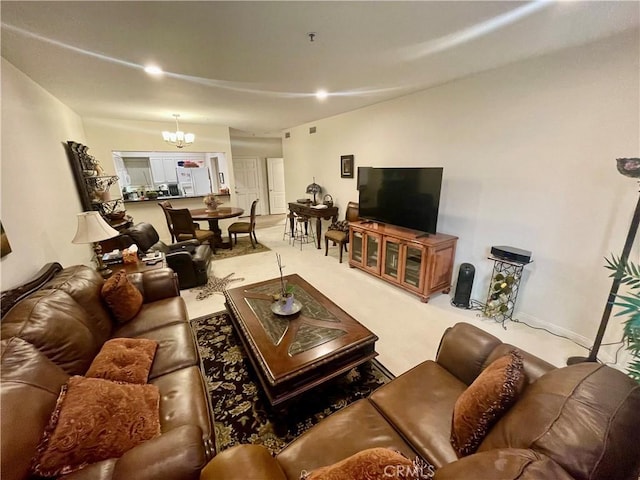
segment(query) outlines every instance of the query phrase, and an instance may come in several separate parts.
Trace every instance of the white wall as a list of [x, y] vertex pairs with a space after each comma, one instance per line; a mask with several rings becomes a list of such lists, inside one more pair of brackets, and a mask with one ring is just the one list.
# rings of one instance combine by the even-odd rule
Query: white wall
[[258, 157], [264, 158], [271, 157], [282, 157], [282, 138], [262, 137], [246, 136], [234, 134], [232, 130], [231, 137], [231, 145], [233, 156]]
[[[83, 118], [89, 151], [103, 166], [108, 173], [115, 173], [112, 157], [112, 151], [142, 151], [217, 152], [224, 152], [229, 162], [231, 155], [231, 147], [228, 127], [222, 126], [192, 124], [181, 122], [181, 126], [185, 131], [194, 133], [196, 137], [193, 145], [179, 150], [163, 141], [161, 132], [171, 127], [171, 121], [163, 122], [147, 122], [97, 118]], [[157, 230], [162, 240], [170, 243], [170, 237], [163, 212], [154, 200], [149, 202], [125, 203], [127, 213], [133, 217], [135, 223], [144, 222], [151, 223]], [[175, 208], [203, 208], [202, 198], [171, 200]], [[233, 173], [230, 171], [230, 180], [224, 179], [233, 185]], [[220, 225], [224, 232], [227, 221], [221, 221]], [[203, 222], [203, 228], [208, 228], [207, 223]]]
[[1, 290], [14, 287], [30, 279], [45, 263], [57, 261], [66, 266], [77, 264], [90, 264], [92, 250], [89, 246], [72, 244], [71, 240], [76, 232], [76, 216], [82, 209], [68, 158], [64, 146], [68, 139], [84, 143], [85, 137], [81, 118], [3, 58], [1, 64], [2, 121], [1, 172], [1, 219], [13, 251], [0, 260]]
[[[559, 333], [569, 333], [589, 346], [594, 338], [611, 284], [602, 258], [622, 249], [637, 197], [637, 184], [616, 172], [615, 158], [640, 156], [639, 36], [637, 31], [593, 44], [567, 50], [490, 71], [391, 101], [290, 129], [291, 139], [283, 139], [288, 200], [301, 197], [313, 175], [343, 210], [348, 200], [357, 200], [356, 179], [340, 179], [339, 155], [354, 154], [356, 166], [444, 166], [444, 179], [438, 226], [438, 231], [459, 236], [453, 285], [460, 263], [469, 262], [477, 267], [472, 298], [485, 301], [493, 263], [486, 258], [492, 245], [509, 245], [533, 251], [534, 263], [527, 266], [516, 308], [518, 318], [549, 325]], [[613, 327], [607, 337], [619, 341], [620, 329]], [[316, 134], [308, 134], [309, 126], [317, 126]]]

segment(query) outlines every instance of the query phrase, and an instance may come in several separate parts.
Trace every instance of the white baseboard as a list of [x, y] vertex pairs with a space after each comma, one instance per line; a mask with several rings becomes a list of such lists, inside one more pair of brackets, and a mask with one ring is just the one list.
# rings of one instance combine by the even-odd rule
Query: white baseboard
[[[534, 327], [543, 328], [557, 335], [565, 337], [586, 348], [585, 355], [586, 357], [588, 354], [588, 350], [593, 346], [593, 340], [578, 334], [572, 331], [551, 323], [539, 319], [525, 313], [520, 313], [514, 315], [515, 321], [519, 320], [528, 324]], [[611, 365], [619, 369], [624, 369], [624, 365], [614, 364], [615, 358], [608, 353], [601, 350], [598, 353], [598, 357], [602, 362], [615, 365]]]

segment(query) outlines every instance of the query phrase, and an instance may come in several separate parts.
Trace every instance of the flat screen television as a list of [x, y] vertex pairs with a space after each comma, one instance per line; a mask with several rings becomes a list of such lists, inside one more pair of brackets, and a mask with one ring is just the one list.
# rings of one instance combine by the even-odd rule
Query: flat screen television
[[430, 234], [436, 233], [443, 172], [443, 167], [401, 168], [390, 168], [358, 167], [359, 213], [361, 218], [373, 221], [407, 228]]

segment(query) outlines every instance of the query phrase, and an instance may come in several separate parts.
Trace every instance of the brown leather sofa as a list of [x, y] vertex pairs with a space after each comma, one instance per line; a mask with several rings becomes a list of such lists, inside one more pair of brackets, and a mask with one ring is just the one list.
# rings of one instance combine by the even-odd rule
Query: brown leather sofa
[[180, 297], [175, 273], [169, 269], [160, 269], [128, 275], [130, 279], [143, 294], [144, 304], [135, 318], [120, 326], [113, 319], [99, 296], [104, 279], [94, 270], [85, 266], [75, 266], [63, 269], [54, 263], [25, 288], [3, 293], [3, 303], [23, 297], [3, 316], [1, 326], [0, 388], [1, 420], [1, 468], [3, 480], [29, 479], [29, 465], [53, 410], [61, 388], [71, 375], [83, 375], [106, 340], [117, 337], [138, 337], [156, 340], [159, 344], [148, 381], [159, 388], [161, 435], [130, 450], [121, 457], [96, 463], [64, 477], [65, 479], [124, 480], [197, 479], [203, 466], [214, 454], [214, 433], [213, 422], [196, 342], [189, 324], [184, 300]]
[[[202, 472], [201, 480], [253, 479], [268, 480], [299, 479], [302, 471], [333, 464], [363, 450], [374, 447], [392, 447], [411, 459], [419, 455], [436, 467], [435, 480], [570, 479], [591, 480], [637, 480], [640, 467], [640, 385], [621, 372], [601, 364], [585, 363], [559, 369], [530, 354], [522, 351], [528, 383], [518, 400], [489, 432], [475, 454], [459, 459], [449, 442], [454, 402], [487, 365], [513, 348], [470, 324], [462, 323], [448, 329], [442, 338], [436, 360], [422, 363], [378, 389], [368, 398], [356, 402], [327, 418], [292, 442], [274, 458], [260, 445], [244, 445], [233, 447], [218, 454]], [[420, 478], [433, 478], [428, 468]]]

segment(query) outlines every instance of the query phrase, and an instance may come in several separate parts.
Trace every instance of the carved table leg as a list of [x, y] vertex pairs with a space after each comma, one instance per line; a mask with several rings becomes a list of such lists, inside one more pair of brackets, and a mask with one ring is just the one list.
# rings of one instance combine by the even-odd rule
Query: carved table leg
[[321, 217], [317, 217], [316, 220], [316, 241], [317, 249], [321, 249], [321, 237], [322, 221]]

